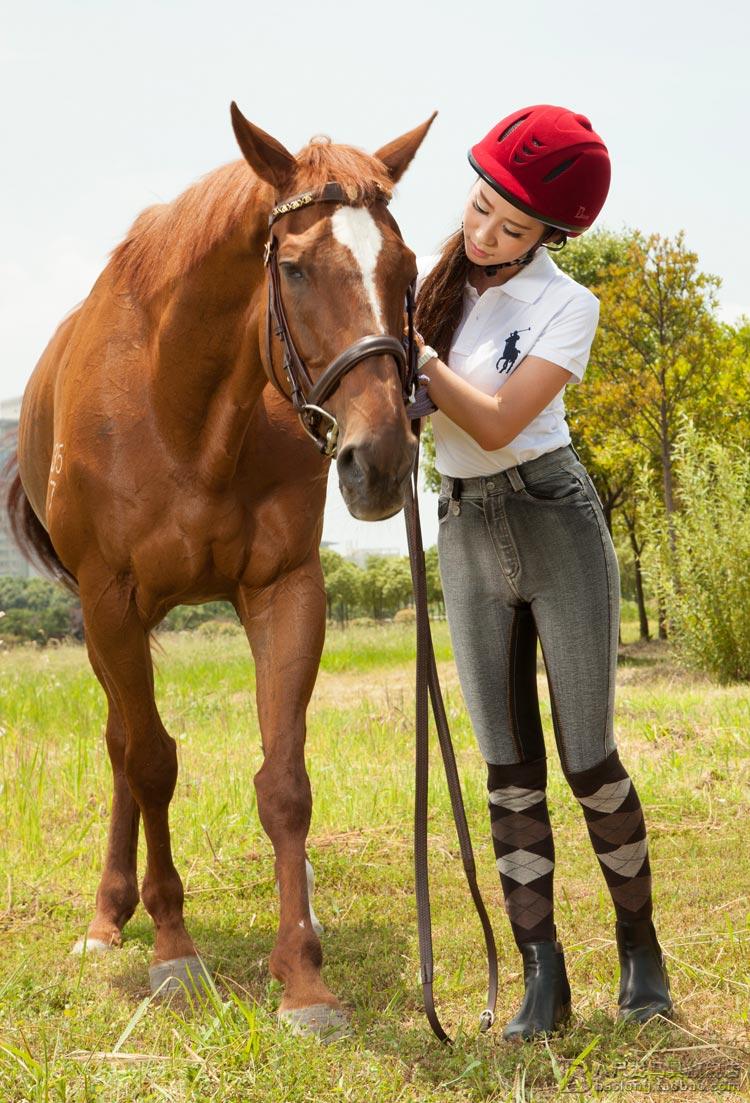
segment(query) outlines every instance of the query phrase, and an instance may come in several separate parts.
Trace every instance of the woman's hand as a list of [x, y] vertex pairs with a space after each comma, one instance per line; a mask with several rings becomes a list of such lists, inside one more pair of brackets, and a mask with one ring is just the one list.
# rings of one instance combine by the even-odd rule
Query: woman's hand
[[[429, 396], [427, 386], [430, 382], [429, 376], [421, 374], [417, 376], [420, 384], [416, 389], [413, 402], [409, 403], [406, 408], [407, 416], [412, 420], [426, 416], [434, 412], [437, 408]], [[412, 330], [414, 341], [417, 347], [418, 356], [423, 351], [425, 343], [421, 334], [413, 326]], [[404, 312], [404, 336], [408, 338], [409, 331], [408, 316]]]
[[[413, 336], [419, 352], [421, 352], [425, 343], [423, 338], [413, 325], [412, 330]], [[403, 336], [408, 339], [409, 333], [408, 315], [405, 311], [403, 317], [404, 321]]]

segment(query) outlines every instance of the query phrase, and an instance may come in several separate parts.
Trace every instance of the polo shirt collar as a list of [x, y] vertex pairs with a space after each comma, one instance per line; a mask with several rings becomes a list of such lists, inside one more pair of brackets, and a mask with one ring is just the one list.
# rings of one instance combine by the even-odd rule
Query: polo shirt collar
[[[528, 303], [535, 302], [559, 270], [545, 248], [540, 248], [535, 255], [531, 262], [503, 284], [493, 288], [489, 288], [488, 292], [503, 292], [518, 300]], [[479, 295], [467, 279], [465, 286], [474, 298]]]

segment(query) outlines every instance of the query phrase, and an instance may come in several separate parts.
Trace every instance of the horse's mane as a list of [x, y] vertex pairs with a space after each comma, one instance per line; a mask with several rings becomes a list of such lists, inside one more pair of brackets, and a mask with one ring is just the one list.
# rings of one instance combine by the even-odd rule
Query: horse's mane
[[[245, 223], [253, 205], [263, 217], [270, 209], [273, 199], [271, 187], [259, 179], [243, 159], [216, 169], [195, 183], [170, 203], [155, 205], [143, 211], [133, 224], [123, 240], [112, 252], [112, 262], [116, 272], [137, 300], [146, 301], [160, 289], [184, 276], [203, 260], [212, 249]], [[391, 195], [392, 184], [385, 167], [378, 159], [354, 147], [334, 144], [323, 135], [314, 139], [296, 155], [297, 171], [288, 191], [292, 194], [321, 187], [328, 181], [337, 181], [344, 187], [353, 204], [370, 203], [380, 191]]]

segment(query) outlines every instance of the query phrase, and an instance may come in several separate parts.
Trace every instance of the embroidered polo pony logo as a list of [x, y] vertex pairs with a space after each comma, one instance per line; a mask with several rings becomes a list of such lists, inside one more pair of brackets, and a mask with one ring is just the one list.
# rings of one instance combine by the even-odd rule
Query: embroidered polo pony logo
[[496, 363], [496, 370], [501, 373], [506, 372], [510, 373], [520, 353], [518, 346], [520, 332], [526, 332], [532, 328], [527, 326], [525, 330], [513, 330], [506, 339], [502, 355], [498, 359]]

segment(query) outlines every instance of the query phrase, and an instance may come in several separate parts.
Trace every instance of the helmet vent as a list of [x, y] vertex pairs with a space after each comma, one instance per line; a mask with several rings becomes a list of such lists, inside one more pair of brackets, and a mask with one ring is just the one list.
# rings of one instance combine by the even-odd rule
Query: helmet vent
[[528, 118], [528, 115], [523, 115], [507, 127], [497, 139], [498, 142], [502, 142], [519, 126]]
[[525, 154], [529, 156], [533, 156], [535, 154], [535, 150], [530, 148], [524, 143], [522, 145], [522, 149]]
[[536, 138], [532, 136], [531, 140], [534, 146], [538, 147], [542, 147], [543, 143]]
[[563, 161], [543, 177], [543, 182], [546, 183], [554, 180], [570, 168], [578, 158], [576, 156]]

